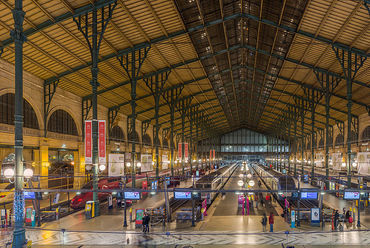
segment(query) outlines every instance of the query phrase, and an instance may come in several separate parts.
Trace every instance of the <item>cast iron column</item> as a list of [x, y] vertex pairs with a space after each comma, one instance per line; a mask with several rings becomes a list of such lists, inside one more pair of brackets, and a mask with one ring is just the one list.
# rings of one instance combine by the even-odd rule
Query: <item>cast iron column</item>
[[11, 36], [15, 42], [15, 113], [14, 117], [15, 131], [15, 144], [14, 148], [15, 152], [15, 180], [14, 203], [14, 209], [15, 223], [13, 235], [13, 242], [12, 247], [22, 247], [26, 241], [24, 223], [24, 210], [25, 206], [23, 188], [23, 170], [24, 170], [22, 161], [23, 155], [23, 43], [27, 40], [23, 32], [23, 24], [25, 13], [22, 9], [23, 5], [22, 0], [15, 0], [15, 7], [12, 12], [14, 20], [14, 30], [11, 31]]

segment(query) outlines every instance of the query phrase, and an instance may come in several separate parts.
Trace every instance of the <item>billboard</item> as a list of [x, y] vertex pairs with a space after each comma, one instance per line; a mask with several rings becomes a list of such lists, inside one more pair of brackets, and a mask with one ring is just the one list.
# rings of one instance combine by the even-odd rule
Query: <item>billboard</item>
[[359, 175], [370, 175], [370, 152], [358, 152], [357, 154], [358, 172]]
[[85, 135], [84, 133], [85, 141], [85, 163], [88, 164], [92, 164], [92, 121], [90, 120], [86, 120], [85, 123], [85, 129], [84, 127]]
[[152, 155], [150, 154], [141, 154], [141, 172], [144, 172], [153, 171], [152, 159]]
[[184, 143], [184, 159], [187, 160], [188, 160], [189, 156], [188, 151], [188, 143]]
[[99, 157], [99, 163], [102, 164], [106, 164], [106, 124], [105, 120], [99, 120], [98, 123], [98, 132], [99, 132], [98, 137], [98, 141], [99, 153], [98, 151]]
[[124, 154], [109, 154], [108, 157], [108, 162], [109, 160], [108, 167], [108, 176], [124, 176], [124, 158], [125, 158]]
[[168, 169], [169, 162], [168, 155], [162, 155], [162, 169]]

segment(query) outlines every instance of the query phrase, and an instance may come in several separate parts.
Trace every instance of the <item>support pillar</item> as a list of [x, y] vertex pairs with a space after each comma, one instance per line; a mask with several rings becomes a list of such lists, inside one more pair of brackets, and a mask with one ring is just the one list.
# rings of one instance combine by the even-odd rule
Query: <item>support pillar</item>
[[48, 150], [48, 146], [46, 145], [42, 145], [41, 147], [40, 145], [39, 155], [41, 163], [40, 164], [40, 174], [41, 178], [40, 183], [41, 188], [47, 189], [48, 187], [48, 172], [50, 164], [49, 161]]
[[14, 148], [15, 152], [15, 172], [14, 209], [15, 223], [14, 227], [12, 248], [22, 247], [26, 241], [24, 223], [24, 210], [25, 206], [23, 188], [24, 181], [23, 176], [24, 167], [23, 162], [23, 109], [23, 43], [27, 40], [23, 32], [23, 24], [25, 13], [23, 10], [23, 0], [15, 0], [15, 8], [12, 10], [14, 22], [14, 30], [11, 31], [11, 36], [15, 42], [15, 113], [14, 117], [15, 133], [15, 144]]

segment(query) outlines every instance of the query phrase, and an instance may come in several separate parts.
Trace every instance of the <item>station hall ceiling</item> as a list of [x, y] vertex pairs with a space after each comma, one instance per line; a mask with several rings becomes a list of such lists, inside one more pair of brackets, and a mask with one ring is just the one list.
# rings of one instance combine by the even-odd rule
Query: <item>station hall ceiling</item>
[[[99, 53], [98, 103], [127, 115], [131, 115], [129, 78], [116, 56], [124, 55], [141, 48], [150, 48], [139, 74], [137, 90], [137, 108], [139, 120], [154, 119], [154, 99], [143, 79], [162, 71], [170, 72], [165, 88], [184, 86], [181, 97], [192, 97], [191, 105], [207, 117], [213, 134], [219, 134], [245, 127], [261, 133], [275, 133], [292, 124], [287, 115], [302, 99], [309, 98], [310, 91], [318, 92], [314, 121], [316, 130], [325, 129], [325, 86], [321, 84], [318, 76], [329, 75], [335, 79], [335, 85], [330, 98], [330, 126], [347, 119], [347, 90], [346, 75], [337, 57], [351, 53], [353, 59], [358, 58], [358, 71], [352, 74], [352, 112], [355, 117], [367, 112], [370, 105], [370, 61], [369, 57], [370, 23], [370, 11], [366, 0], [166, 0], [107, 0], [103, 1], [67, 0], [24, 0], [24, 30], [28, 40], [24, 45], [24, 69], [44, 80], [46, 85], [59, 80], [58, 87], [86, 99], [91, 96], [91, 57], [89, 46], [74, 19], [92, 10], [94, 5], [106, 12], [110, 4], [115, 6], [112, 17], [103, 36]], [[0, 39], [4, 52], [0, 58], [14, 64], [14, 42], [9, 35], [14, 26], [12, 12], [14, 0], [0, 0]], [[169, 107], [163, 96], [160, 100], [160, 123], [164, 129], [169, 126]], [[308, 104], [304, 112], [305, 132], [311, 131], [311, 113]], [[180, 112], [176, 111], [176, 130], [181, 126]], [[189, 133], [189, 121], [185, 132]]]

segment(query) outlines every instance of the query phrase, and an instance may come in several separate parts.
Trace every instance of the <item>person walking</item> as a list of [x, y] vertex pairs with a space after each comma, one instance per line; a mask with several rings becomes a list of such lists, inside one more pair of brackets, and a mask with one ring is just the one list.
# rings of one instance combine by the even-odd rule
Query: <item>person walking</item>
[[270, 232], [273, 232], [274, 218], [274, 216], [272, 212], [270, 212], [269, 220], [270, 228]]
[[266, 232], [267, 220], [266, 212], [265, 214], [264, 212], [261, 222], [263, 228], [263, 232]]
[[143, 231], [144, 233], [149, 232], [150, 217], [149, 214], [145, 213], [144, 217], [143, 218]]
[[334, 219], [334, 229], [337, 230], [339, 219], [339, 215], [338, 210], [335, 210]]

